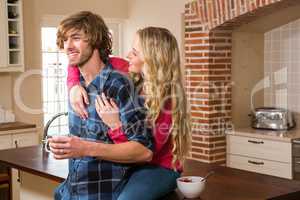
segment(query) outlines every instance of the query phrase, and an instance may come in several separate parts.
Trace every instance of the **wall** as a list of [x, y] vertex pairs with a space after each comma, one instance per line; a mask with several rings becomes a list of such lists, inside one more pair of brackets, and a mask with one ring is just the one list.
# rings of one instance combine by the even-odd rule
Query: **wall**
[[126, 28], [124, 34], [124, 56], [126, 56], [128, 52], [131, 48], [132, 41], [135, 33], [137, 29], [142, 28], [148, 26], [161, 26], [169, 29], [175, 36], [178, 41], [180, 47], [182, 47], [183, 29], [182, 19], [182, 15], [184, 12], [184, 4], [190, 0], [151, 0], [153, 1], [145, 0], [128, 0], [129, 6], [128, 14], [128, 18], [125, 25]]
[[292, 22], [279, 27], [265, 33], [265, 76], [269, 78], [271, 83], [269, 88], [266, 84], [265, 101], [265, 106], [272, 106], [284, 108], [291, 110], [295, 114], [296, 118], [296, 122], [300, 123], [300, 82], [299, 84], [300, 70], [299, 66], [300, 64], [300, 19], [299, 19]]
[[[250, 92], [259, 88], [255, 93], [254, 98], [254, 107], [265, 106], [274, 106], [287, 108], [295, 112], [299, 122], [299, 114], [300, 110], [298, 105], [299, 99], [300, 86], [296, 81], [299, 76], [298, 66], [299, 60], [299, 47], [300, 43], [298, 39], [300, 37], [299, 32], [299, 21], [300, 15], [299, 11], [300, 5], [294, 5], [283, 9], [235, 29], [233, 33], [233, 49], [232, 72], [232, 80], [235, 84], [233, 86], [232, 103], [232, 121], [235, 127], [244, 127], [250, 124], [248, 114], [250, 110]], [[263, 79], [265, 83], [261, 82]]]
[[12, 110], [13, 108], [13, 104], [11, 100], [12, 98], [12, 92], [11, 90], [12, 86], [12, 82], [11, 75], [7, 73], [0, 73], [0, 90], [1, 92], [0, 105], [3, 106], [4, 109], [8, 110]]
[[232, 49], [232, 54], [234, 55], [232, 58], [232, 122], [235, 128], [240, 127], [250, 127], [250, 117], [247, 115], [251, 113], [251, 99], [252, 97], [254, 107], [263, 106], [264, 102], [263, 95], [262, 91], [255, 92], [251, 98], [251, 93], [258, 82], [263, 79], [264, 75], [264, 67], [263, 69], [264, 61], [264, 36], [262, 33], [250, 32], [242, 32], [238, 30], [234, 30], [232, 38], [233, 42]]

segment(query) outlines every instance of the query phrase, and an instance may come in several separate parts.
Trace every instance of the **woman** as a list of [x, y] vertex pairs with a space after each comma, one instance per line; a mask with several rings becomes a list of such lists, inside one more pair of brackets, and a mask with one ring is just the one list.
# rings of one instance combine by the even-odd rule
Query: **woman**
[[[152, 124], [155, 147], [153, 158], [151, 162], [147, 164], [138, 166], [133, 169], [131, 174], [118, 199], [119, 200], [136, 200], [140, 199], [153, 200], [161, 197], [172, 191], [176, 188], [176, 179], [181, 175], [184, 156], [187, 154], [190, 141], [189, 128], [189, 118], [187, 113], [186, 98], [182, 83], [182, 76], [180, 66], [180, 56], [177, 42], [175, 38], [167, 29], [155, 27], [148, 27], [138, 31], [134, 40], [133, 47], [128, 56], [129, 62], [129, 71], [142, 72], [144, 76], [144, 85], [143, 90], [148, 121]], [[103, 121], [110, 127], [109, 136], [117, 143], [126, 141], [126, 137], [122, 134], [122, 125], [119, 118], [117, 105], [110, 99], [109, 101], [103, 94], [97, 97], [96, 106], [96, 110]]]

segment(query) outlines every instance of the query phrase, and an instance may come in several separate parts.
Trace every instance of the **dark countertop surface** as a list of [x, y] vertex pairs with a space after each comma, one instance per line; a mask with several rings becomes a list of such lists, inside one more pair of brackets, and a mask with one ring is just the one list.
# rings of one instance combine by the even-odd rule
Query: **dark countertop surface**
[[[187, 160], [185, 167], [184, 175], [196, 175], [203, 176], [213, 169], [216, 173], [208, 179], [205, 190], [201, 195], [201, 200], [259, 200], [263, 199], [278, 200], [300, 200], [300, 181], [291, 180], [239, 170], [226, 167], [203, 163], [191, 160]], [[55, 160], [52, 155], [43, 151], [41, 146], [35, 146], [16, 149], [4, 150], [0, 150], [0, 163], [4, 163], [12, 167], [59, 182], [63, 181], [66, 177], [68, 172], [68, 160]], [[183, 199], [183, 196], [177, 192], [172, 193], [163, 199], [166, 200], [179, 200]]]
[[12, 130], [21, 129], [32, 128], [36, 128], [36, 125], [34, 124], [29, 124], [21, 122], [10, 122], [6, 123], [0, 123], [0, 131], [5, 131]]

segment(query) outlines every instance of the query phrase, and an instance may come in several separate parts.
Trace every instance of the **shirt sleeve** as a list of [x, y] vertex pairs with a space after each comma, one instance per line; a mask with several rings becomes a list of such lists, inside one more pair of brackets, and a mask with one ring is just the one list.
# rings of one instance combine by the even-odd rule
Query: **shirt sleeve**
[[[171, 113], [162, 111], [159, 116], [155, 123], [155, 126], [153, 130], [153, 135], [155, 143], [155, 152], [159, 152], [169, 140], [170, 132], [172, 124], [172, 117]], [[108, 133], [110, 138], [112, 139], [114, 143], [119, 144], [117, 143], [122, 143], [128, 141], [126, 136], [121, 127], [120, 127], [116, 129], [109, 129]]]
[[129, 70], [129, 62], [126, 60], [122, 58], [118, 57], [110, 57], [110, 59], [109, 60], [114, 69], [118, 71], [123, 73], [128, 74]]
[[111, 130], [113, 129], [109, 129], [108, 132], [109, 137], [112, 139], [115, 144], [122, 143], [128, 141], [128, 140], [125, 134], [122, 129], [122, 127], [120, 127], [116, 129]]
[[118, 105], [120, 113], [120, 117], [122, 125], [122, 130], [125, 135], [129, 141], [135, 141], [140, 143], [151, 150], [153, 150], [153, 142], [152, 129], [148, 124], [146, 120], [146, 112], [145, 108], [141, 105], [138, 100], [138, 96], [135, 92], [133, 86], [129, 86], [132, 84], [125, 84], [119, 89], [116, 101]]
[[68, 68], [67, 83], [68, 90], [69, 90], [75, 85], [76, 85], [80, 83], [80, 73], [78, 67], [69, 65]]
[[153, 129], [153, 135], [155, 142], [155, 151], [158, 152], [163, 148], [165, 144], [169, 141], [170, 137], [170, 132], [172, 124], [172, 117], [171, 112], [165, 109], [162, 109], [155, 123], [155, 127]]

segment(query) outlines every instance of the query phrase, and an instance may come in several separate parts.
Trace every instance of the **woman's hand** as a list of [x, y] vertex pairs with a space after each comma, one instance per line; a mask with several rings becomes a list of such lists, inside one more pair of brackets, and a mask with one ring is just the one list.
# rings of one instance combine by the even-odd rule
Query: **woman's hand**
[[89, 104], [89, 101], [87, 93], [85, 89], [80, 85], [74, 85], [70, 90], [69, 96], [72, 109], [83, 119], [87, 119], [88, 118], [88, 114], [86, 110], [85, 105]]
[[111, 129], [115, 129], [121, 127], [122, 125], [122, 124], [119, 117], [119, 109], [115, 102], [111, 99], [108, 100], [105, 95], [106, 94], [102, 93], [101, 96], [97, 96], [95, 103], [96, 110], [99, 116], [105, 124], [111, 128]]

